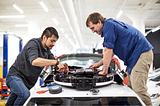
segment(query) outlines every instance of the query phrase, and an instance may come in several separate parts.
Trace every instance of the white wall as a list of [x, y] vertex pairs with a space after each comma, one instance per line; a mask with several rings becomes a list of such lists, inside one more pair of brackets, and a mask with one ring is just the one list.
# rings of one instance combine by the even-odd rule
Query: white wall
[[0, 65], [3, 65], [3, 36], [4, 35], [0, 34]]
[[3, 65], [3, 47], [0, 47], [0, 65]]
[[12, 35], [9, 35], [8, 38], [8, 70], [10, 67], [14, 62], [16, 58], [19, 53], [19, 38], [16, 37]]
[[[8, 38], [8, 69], [9, 69], [11, 65], [12, 65], [16, 58], [19, 52], [19, 39], [16, 37], [12, 35], [9, 35]], [[3, 34], [0, 34], [0, 65], [3, 65]]]

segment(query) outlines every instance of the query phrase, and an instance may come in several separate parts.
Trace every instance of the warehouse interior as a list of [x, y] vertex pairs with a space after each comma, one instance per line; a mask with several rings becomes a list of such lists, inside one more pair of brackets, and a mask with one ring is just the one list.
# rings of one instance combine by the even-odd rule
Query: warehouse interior
[[[131, 25], [141, 31], [148, 40], [153, 46], [154, 60], [151, 66], [151, 70], [153, 70], [153, 66], [156, 69], [160, 67], [160, 48], [159, 50], [160, 41], [159, 43], [160, 37], [160, 0], [0, 0], [0, 69], [1, 73], [0, 74], [0, 78], [3, 78], [3, 67], [5, 64], [3, 60], [4, 56], [4, 35], [7, 35], [8, 53], [8, 64], [7, 71], [11, 65], [12, 65], [20, 51], [21, 47], [22, 47], [32, 38], [36, 38], [40, 37], [44, 29], [51, 26], [57, 29], [59, 36], [59, 38], [55, 46], [51, 50], [55, 57], [63, 54], [76, 53], [92, 53], [98, 51], [99, 53], [103, 52], [103, 45], [102, 47], [103, 40], [100, 36], [92, 32], [86, 25], [86, 20], [89, 14], [94, 12], [98, 12], [108, 19], [113, 18]], [[122, 69], [126, 68], [120, 59]], [[20, 46], [20, 40], [22, 44], [20, 48]]]

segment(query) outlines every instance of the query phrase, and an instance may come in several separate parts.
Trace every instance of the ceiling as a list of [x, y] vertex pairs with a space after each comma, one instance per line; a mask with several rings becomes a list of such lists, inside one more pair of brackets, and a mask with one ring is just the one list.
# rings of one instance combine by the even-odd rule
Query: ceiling
[[[144, 20], [146, 30], [147, 29], [151, 29], [156, 27], [160, 25], [160, 0], [43, 0], [44, 4], [45, 3], [49, 10], [50, 11], [46, 12], [44, 10], [39, 3], [40, 0], [0, 0], [0, 16], [9, 15], [25, 15], [25, 18], [10, 18], [6, 19], [4, 18], [0, 18], [0, 32], [5, 32], [14, 33], [19, 36], [23, 38], [26, 38], [26, 36], [33, 37], [41, 36], [42, 31], [43, 31], [45, 27], [51, 26], [55, 27], [58, 31], [60, 38], [57, 43], [63, 45], [63, 47], [67, 48], [70, 50], [90, 50], [98, 45], [101, 40], [101, 37], [97, 35], [92, 33], [90, 29], [86, 27], [85, 22], [88, 15], [94, 12], [98, 12], [102, 14], [104, 17], [109, 18], [116, 18], [116, 16], [120, 10], [123, 10], [123, 14], [121, 16], [118, 20], [125, 22], [131, 25], [133, 24], [131, 17], [128, 17], [128, 13], [139, 17], [140, 15], [140, 19]], [[31, 26], [31, 22], [33, 26], [31, 28], [25, 27], [15, 27], [15, 24], [27, 24]], [[13, 7], [13, 3], [14, 3], [22, 9], [24, 13], [22, 14]], [[59, 25], [57, 25], [53, 22], [53, 18], [56, 18], [59, 23]], [[60, 30], [60, 28], [63, 28], [65, 32], [63, 34]], [[33, 34], [32, 36], [32, 31], [29, 30], [33, 29]], [[68, 38], [65, 37], [65, 34], [67, 34]], [[36, 35], [34, 32], [36, 32], [37, 31]]]

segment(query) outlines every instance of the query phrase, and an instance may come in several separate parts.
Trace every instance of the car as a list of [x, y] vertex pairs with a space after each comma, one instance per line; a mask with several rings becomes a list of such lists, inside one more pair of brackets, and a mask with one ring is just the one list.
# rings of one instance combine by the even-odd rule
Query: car
[[160, 68], [157, 68], [156, 70], [149, 72], [148, 77], [149, 79], [154, 77], [159, 74], [160, 74]]
[[147, 84], [148, 88], [148, 92], [150, 95], [153, 106], [160, 106], [160, 74], [157, 74], [156, 76], [149, 79], [148, 78]]
[[24, 105], [25, 106], [36, 106], [45, 105], [50, 106], [54, 105], [63, 106], [109, 106], [113, 105], [130, 106], [134, 105], [139, 106], [146, 106], [143, 102], [135, 92], [127, 86], [128, 85], [123, 84], [124, 77], [120, 70], [120, 65], [116, 58], [112, 58], [108, 71], [108, 74], [104, 76], [100, 75], [98, 75], [98, 72], [103, 70], [103, 66], [100, 67], [95, 69], [89, 68], [88, 68], [92, 63], [96, 63], [100, 61], [103, 57], [104, 56], [100, 54], [86, 53], [77, 53], [73, 54], [66, 54], [56, 58], [61, 62], [64, 63], [68, 66], [69, 70], [69, 74], [64, 73], [60, 73], [56, 71], [57, 69], [56, 67], [52, 68], [51, 66], [50, 69], [50, 73], [45, 75], [44, 76], [43, 80], [44, 82], [41, 87], [37, 88], [31, 95], [27, 100]]

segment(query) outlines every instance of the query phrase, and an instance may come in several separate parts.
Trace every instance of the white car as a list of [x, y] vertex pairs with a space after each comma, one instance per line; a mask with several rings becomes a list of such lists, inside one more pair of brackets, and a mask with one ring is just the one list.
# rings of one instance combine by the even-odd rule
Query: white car
[[156, 76], [149, 79], [148, 80], [147, 84], [148, 88], [148, 92], [150, 95], [153, 106], [160, 106], [160, 74], [156, 75]]
[[48, 91], [47, 91], [44, 93], [40, 94], [36, 93], [38, 91], [44, 90], [48, 90], [48, 88], [46, 87], [37, 89], [29, 98], [25, 103], [24, 106], [37, 106], [44, 105], [51, 106], [55, 105], [62, 106], [111, 106], [117, 106], [134, 106], [132, 105], [141, 106], [145, 106], [145, 105], [135, 92], [134, 92], [129, 88], [125, 85], [119, 85], [115, 83], [101, 87], [94, 89], [100, 91], [96, 94], [95, 94], [89, 90], [83, 90], [83, 91], [68, 87], [62, 86], [62, 92], [61, 92], [57, 94], [52, 94]]
[[110, 65], [108, 72], [109, 73], [105, 76], [98, 75], [98, 72], [102, 70], [103, 68], [104, 67], [100, 67], [96, 69], [87, 68], [90, 64], [95, 63], [99, 61], [103, 58], [103, 55], [97, 54], [93, 54], [81, 53], [79, 54], [72, 54], [64, 55], [61, 57], [59, 57], [59, 61], [63, 62], [68, 64], [69, 69], [69, 73], [68, 74], [62, 73], [60, 73], [54, 70], [45, 79], [44, 84], [39, 88], [32, 94], [31, 95], [25, 103], [24, 106], [38, 106], [43, 105], [52, 106], [56, 105], [61, 106], [114, 106], [134, 106], [132, 105], [141, 106], [146, 106], [143, 102], [135, 92], [127, 86], [122, 83], [124, 78], [122, 74], [120, 73], [118, 69], [118, 65], [119, 65], [117, 61], [113, 59]]
[[156, 76], [160, 74], [160, 68], [157, 68], [156, 70], [149, 72], [148, 76], [149, 80], [150, 78], [154, 78]]

